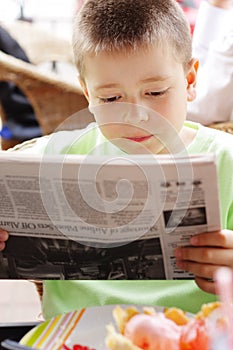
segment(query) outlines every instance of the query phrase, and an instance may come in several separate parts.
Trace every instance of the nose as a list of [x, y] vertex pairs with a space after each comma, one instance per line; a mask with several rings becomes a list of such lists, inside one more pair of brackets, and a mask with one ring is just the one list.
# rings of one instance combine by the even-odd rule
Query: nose
[[148, 121], [148, 111], [142, 106], [136, 103], [128, 103], [126, 107], [125, 113], [124, 116], [124, 122], [132, 124], [137, 124], [144, 121]]

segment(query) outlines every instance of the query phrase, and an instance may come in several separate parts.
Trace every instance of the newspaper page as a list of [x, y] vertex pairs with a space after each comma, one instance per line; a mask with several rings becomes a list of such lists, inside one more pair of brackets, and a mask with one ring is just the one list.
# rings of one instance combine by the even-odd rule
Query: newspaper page
[[29, 279], [181, 279], [194, 278], [190, 274], [177, 268], [173, 252], [176, 245], [187, 245], [191, 236], [201, 232], [211, 232], [220, 228], [220, 220], [218, 190], [215, 157], [211, 155], [177, 156], [116, 156], [118, 157], [69, 155], [59, 156], [31, 156], [17, 152], [1, 152], [0, 157], [0, 227], [9, 231], [10, 235], [5, 248], [0, 254], [0, 278]]

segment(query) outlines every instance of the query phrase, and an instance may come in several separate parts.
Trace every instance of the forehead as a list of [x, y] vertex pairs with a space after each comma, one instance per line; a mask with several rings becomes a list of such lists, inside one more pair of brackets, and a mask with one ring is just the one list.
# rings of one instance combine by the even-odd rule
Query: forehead
[[84, 78], [93, 78], [93, 75], [101, 77], [101, 76], [105, 77], [115, 76], [116, 72], [120, 72], [124, 70], [133, 74], [146, 74], [146, 72], [156, 71], [160, 72], [174, 70], [174, 66], [182, 64], [175, 59], [171, 48], [167, 45], [162, 46], [158, 45], [154, 45], [152, 46], [141, 46], [136, 49], [131, 49], [120, 51], [111, 51], [113, 52], [104, 51], [97, 53], [90, 53], [85, 55], [84, 62], [84, 69], [83, 73]]

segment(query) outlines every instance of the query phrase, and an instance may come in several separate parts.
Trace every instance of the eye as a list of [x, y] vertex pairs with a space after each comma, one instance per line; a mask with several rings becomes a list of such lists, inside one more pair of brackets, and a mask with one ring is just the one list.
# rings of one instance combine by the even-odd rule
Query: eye
[[115, 96], [111, 97], [105, 98], [101, 98], [99, 99], [105, 103], [110, 103], [115, 102], [121, 98], [121, 96]]
[[146, 95], [153, 96], [160, 96], [164, 95], [167, 91], [167, 89], [165, 90], [159, 91], [155, 91], [147, 92]]

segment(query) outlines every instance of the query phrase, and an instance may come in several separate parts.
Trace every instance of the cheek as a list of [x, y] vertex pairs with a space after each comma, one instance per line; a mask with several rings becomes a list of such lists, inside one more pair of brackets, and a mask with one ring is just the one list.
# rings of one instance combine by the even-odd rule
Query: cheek
[[158, 112], [168, 120], [173, 123], [175, 124], [180, 122], [184, 119], [186, 118], [186, 107], [187, 103], [186, 101], [187, 95], [186, 91], [182, 86], [182, 89], [177, 89], [162, 105], [161, 103], [160, 109]]

